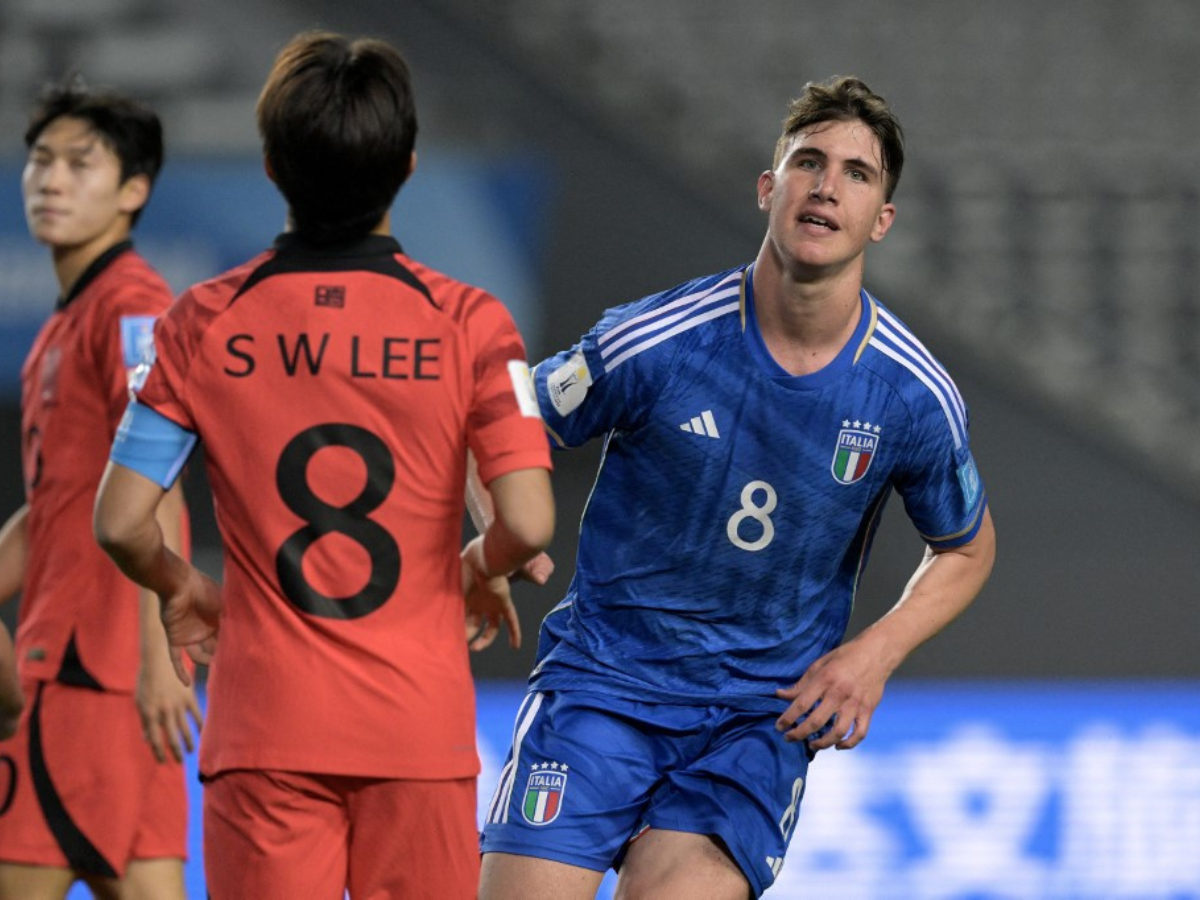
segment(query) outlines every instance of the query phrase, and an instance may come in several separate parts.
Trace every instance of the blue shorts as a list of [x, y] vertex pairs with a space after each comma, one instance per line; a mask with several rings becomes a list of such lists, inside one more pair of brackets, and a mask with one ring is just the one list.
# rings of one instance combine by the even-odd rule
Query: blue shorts
[[514, 739], [481, 836], [481, 852], [500, 852], [548, 859], [598, 871], [619, 866], [629, 841], [647, 827], [715, 836], [724, 844], [758, 896], [772, 884], [782, 865], [805, 788], [810, 753], [805, 743], [788, 743], [774, 728], [777, 714], [641, 702], [577, 691], [527, 694], [514, 725]]

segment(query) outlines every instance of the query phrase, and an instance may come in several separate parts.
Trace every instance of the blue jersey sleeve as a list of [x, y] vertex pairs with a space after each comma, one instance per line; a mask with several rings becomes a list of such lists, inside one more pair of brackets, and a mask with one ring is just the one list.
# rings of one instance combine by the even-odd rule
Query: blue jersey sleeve
[[544, 420], [556, 447], [573, 447], [614, 430], [633, 430], [644, 423], [666, 384], [675, 375], [674, 356], [687, 343], [671, 339], [738, 309], [742, 268], [688, 281], [671, 289], [613, 309], [573, 347], [545, 361], [535, 368], [535, 383]]
[[112, 461], [133, 470], [157, 483], [165, 489], [171, 487], [195, 447], [197, 435], [148, 407], [134, 401], [128, 406], [117, 431], [110, 456]]
[[936, 548], [948, 548], [962, 545], [972, 540], [979, 529], [987, 501], [986, 494], [967, 440], [964, 415], [958, 439], [940, 410], [928, 410], [916, 424], [909, 450], [909, 461], [899, 474], [896, 486], [903, 499], [907, 513], [927, 543]]
[[653, 402], [652, 379], [638, 376], [640, 371], [653, 363], [652, 357], [620, 359], [615, 367], [603, 351], [604, 336], [628, 316], [631, 307], [624, 307], [610, 312], [573, 347], [542, 362], [534, 369], [534, 380], [544, 421], [556, 448], [575, 447], [615, 429], [634, 429]]

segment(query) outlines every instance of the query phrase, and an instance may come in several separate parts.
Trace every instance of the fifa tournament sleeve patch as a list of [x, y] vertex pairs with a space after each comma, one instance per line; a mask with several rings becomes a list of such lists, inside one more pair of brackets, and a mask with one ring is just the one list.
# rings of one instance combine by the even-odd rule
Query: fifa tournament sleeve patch
[[968, 456], [966, 462], [958, 468], [956, 472], [965, 503], [968, 509], [973, 508], [979, 497], [981, 486], [979, 475], [973, 457]]
[[567, 416], [581, 405], [593, 380], [582, 351], [573, 355], [547, 378], [547, 388], [551, 402], [560, 416]]
[[155, 360], [155, 350], [153, 338], [155, 316], [121, 316], [120, 321], [120, 329], [122, 357], [131, 393], [136, 392], [144, 383]]
[[521, 414], [525, 417], [541, 419], [541, 415], [531, 374], [527, 364], [519, 360], [510, 360], [507, 364], [509, 374]]

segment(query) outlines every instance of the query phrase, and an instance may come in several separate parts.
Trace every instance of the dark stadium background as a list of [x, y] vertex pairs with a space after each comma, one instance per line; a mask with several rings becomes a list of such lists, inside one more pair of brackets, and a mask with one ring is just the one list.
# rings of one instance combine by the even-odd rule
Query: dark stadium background
[[[281, 207], [259, 174], [251, 110], [274, 51], [295, 31], [314, 26], [392, 38], [412, 61], [421, 113], [420, 167], [395, 208], [396, 233], [411, 252], [512, 302], [534, 360], [571, 344], [609, 305], [753, 258], [763, 232], [751, 191], [769, 156], [786, 102], [806, 80], [854, 72], [890, 99], [907, 128], [909, 161], [898, 191], [898, 225], [868, 259], [867, 285], [913, 326], [954, 375], [972, 410], [972, 441], [1000, 536], [996, 574], [969, 613], [907, 661], [889, 690], [870, 742], [854, 754], [860, 784], [875, 784], [911, 753], [935, 754], [991, 735], [1016, 773], [1024, 751], [1041, 753], [1044, 808], [1008, 846], [1029, 865], [1024, 879], [990, 878], [986, 839], [963, 852], [980, 880], [959, 883], [937, 867], [926, 807], [856, 805], [880, 845], [871, 866], [851, 854], [809, 852], [802, 865], [854, 896], [1200, 898], [1200, 624], [1200, 226], [1200, 71], [1200, 8], [1184, 0], [1041, 3], [865, 0], [832, 6], [770, 0], [750, 5], [698, 0], [588, 4], [537, 0], [361, 0], [357, 3], [110, 0], [6, 0], [0, 17], [0, 319], [0, 516], [21, 503], [16, 369], [53, 296], [45, 256], [26, 236], [18, 199], [24, 113], [39, 85], [69, 66], [155, 101], [166, 120], [169, 160], [138, 242], [179, 288], [265, 247], [282, 222]], [[527, 643], [518, 653], [497, 646], [474, 660], [478, 676], [503, 709], [530, 666], [538, 619], [562, 596], [571, 573], [577, 525], [599, 454], [593, 447], [555, 457], [560, 524], [551, 552], [559, 568], [546, 588], [518, 587]], [[1092, 818], [1123, 825], [1066, 828], [1082, 749], [1127, 751], [1127, 791], [1154, 796], [1155, 778], [1174, 786], [1176, 801], [1156, 826], [1114, 796]], [[893, 501], [858, 597], [852, 631], [888, 608], [922, 552]], [[189, 476], [199, 559], [219, 568], [202, 477]], [[832, 826], [816, 806], [823, 765], [840, 786], [834, 763], [818, 762], [800, 829]], [[957, 802], [999, 835], [984, 788]], [[1081, 873], [1120, 858], [1107, 881]], [[503, 752], [503, 726], [491, 734], [486, 752]], [[788, 896], [792, 858], [775, 893]]]

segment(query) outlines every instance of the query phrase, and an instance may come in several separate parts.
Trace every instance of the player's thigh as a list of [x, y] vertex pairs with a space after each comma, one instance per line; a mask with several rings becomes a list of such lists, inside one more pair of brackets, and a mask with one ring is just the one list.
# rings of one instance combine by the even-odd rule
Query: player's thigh
[[646, 704], [572, 692], [531, 693], [520, 710], [514, 732], [516, 736], [487, 815], [481, 845], [485, 858], [492, 853], [541, 858], [603, 873], [610, 868], [640, 824], [647, 803], [663, 774], [686, 760], [691, 745], [701, 733], [705, 710]]
[[161, 858], [157, 859], [135, 860], [130, 863], [124, 877], [116, 885], [119, 891], [115, 896], [123, 900], [185, 900], [186, 896], [182, 859]]
[[344, 797], [321, 776], [274, 771], [238, 770], [219, 773], [205, 784], [203, 810], [205, 873], [210, 900], [238, 900], [252, 897], [256, 900], [343, 900], [345, 887], [349, 823]]
[[631, 845], [621, 866], [614, 900], [648, 900], [665, 897], [703, 897], [707, 900], [745, 900], [753, 894], [746, 877], [719, 841], [709, 835], [652, 829], [642, 833]]
[[483, 856], [478, 896], [480, 900], [590, 900], [594, 898], [604, 876], [603, 872], [542, 858], [490, 851]]
[[[720, 715], [714, 736], [704, 753], [666, 774], [647, 807], [644, 824], [661, 832], [681, 832], [714, 839], [712, 846], [733, 861], [756, 897], [769, 888], [780, 870], [795, 827], [805, 789], [810, 755], [805, 745], [787, 742], [774, 730], [775, 714], [726, 711]], [[635, 842], [630, 849], [644, 854]]]
[[8, 863], [0, 863], [0, 900], [63, 900], [75, 879], [75, 875], [68, 869]]
[[474, 900], [479, 878], [476, 778], [444, 780], [352, 779], [357, 785], [348, 793], [351, 824], [349, 855], [349, 888], [351, 897], [402, 897], [408, 900]]

